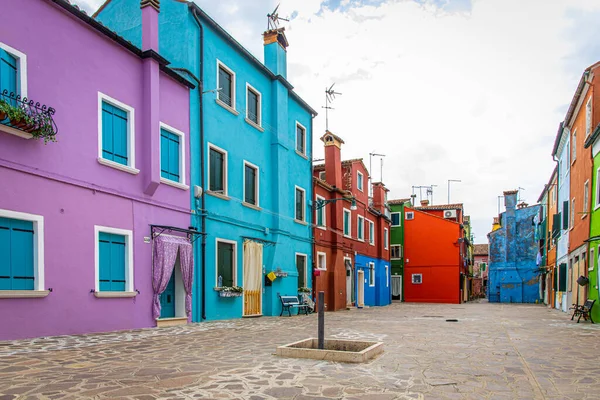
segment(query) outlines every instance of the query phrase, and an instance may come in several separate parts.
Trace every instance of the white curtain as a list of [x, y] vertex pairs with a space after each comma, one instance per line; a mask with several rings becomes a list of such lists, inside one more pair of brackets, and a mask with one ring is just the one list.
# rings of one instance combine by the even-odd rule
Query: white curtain
[[245, 241], [243, 245], [244, 274], [243, 275], [244, 299], [244, 315], [255, 315], [261, 313], [262, 285], [263, 244], [252, 241]]

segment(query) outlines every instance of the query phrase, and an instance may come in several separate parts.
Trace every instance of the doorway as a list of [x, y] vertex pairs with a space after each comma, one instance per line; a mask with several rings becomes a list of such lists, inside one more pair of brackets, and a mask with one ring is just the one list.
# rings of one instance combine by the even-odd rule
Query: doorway
[[166, 288], [160, 296], [161, 310], [161, 318], [174, 318], [175, 316], [175, 270], [173, 272]]
[[349, 258], [344, 258], [344, 261], [346, 273], [346, 301], [347, 307], [352, 306], [353, 300], [353, 284], [352, 280], [353, 277], [351, 259]]
[[243, 317], [262, 316], [262, 276], [263, 254], [263, 245], [257, 242], [246, 240], [243, 245], [243, 283], [244, 287], [243, 298]]
[[360, 269], [358, 272], [357, 287], [357, 296], [358, 294], [357, 302], [357, 306], [360, 307], [364, 307], [364, 270]]

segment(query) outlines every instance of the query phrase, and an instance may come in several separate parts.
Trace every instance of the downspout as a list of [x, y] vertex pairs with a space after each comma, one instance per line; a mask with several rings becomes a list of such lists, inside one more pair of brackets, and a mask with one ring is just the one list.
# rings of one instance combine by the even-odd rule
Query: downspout
[[[310, 133], [311, 141], [310, 145], [311, 165], [311, 170], [310, 183], [313, 189], [313, 199], [310, 200], [313, 205], [311, 212], [313, 213], [312, 218], [315, 218], [315, 207], [314, 207], [316, 195], [316, 186], [313, 180], [313, 164], [312, 159], [314, 159], [313, 148], [313, 129], [314, 115], [312, 115], [310, 123]], [[312, 269], [311, 272], [312, 299], [316, 299], [316, 295], [317, 295], [315, 282], [314, 267], [315, 263], [314, 256], [316, 253], [316, 243], [314, 237], [314, 225], [317, 225], [313, 219], [313, 225], [310, 230], [310, 240], [312, 244], [312, 254], [313, 256], [311, 262]]]

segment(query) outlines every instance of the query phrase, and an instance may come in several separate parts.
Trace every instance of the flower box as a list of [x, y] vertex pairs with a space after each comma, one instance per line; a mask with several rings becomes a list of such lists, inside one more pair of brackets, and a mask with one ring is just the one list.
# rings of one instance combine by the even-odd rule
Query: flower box
[[219, 291], [219, 297], [241, 297], [243, 294], [243, 292], [222, 291]]
[[38, 139], [43, 138], [46, 144], [49, 141], [56, 141], [57, 128], [52, 116], [56, 110], [49, 108], [26, 98], [22, 98], [14, 93], [9, 93], [5, 89], [0, 95], [0, 131], [27, 139], [35, 138]]

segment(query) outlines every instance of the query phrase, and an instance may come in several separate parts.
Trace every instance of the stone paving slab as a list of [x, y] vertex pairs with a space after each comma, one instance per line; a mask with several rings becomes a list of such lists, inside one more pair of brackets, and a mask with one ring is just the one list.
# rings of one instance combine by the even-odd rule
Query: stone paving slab
[[278, 399], [596, 399], [600, 398], [600, 326], [587, 323], [574, 324], [567, 314], [538, 305], [506, 305], [481, 302], [455, 305], [397, 303], [387, 307], [331, 313], [326, 313], [326, 337], [384, 341], [385, 352], [367, 364], [346, 364], [304, 359], [280, 358], [274, 355], [277, 346], [316, 336], [317, 315], [233, 320], [175, 327], [89, 335], [44, 338], [0, 343], [0, 399]]

